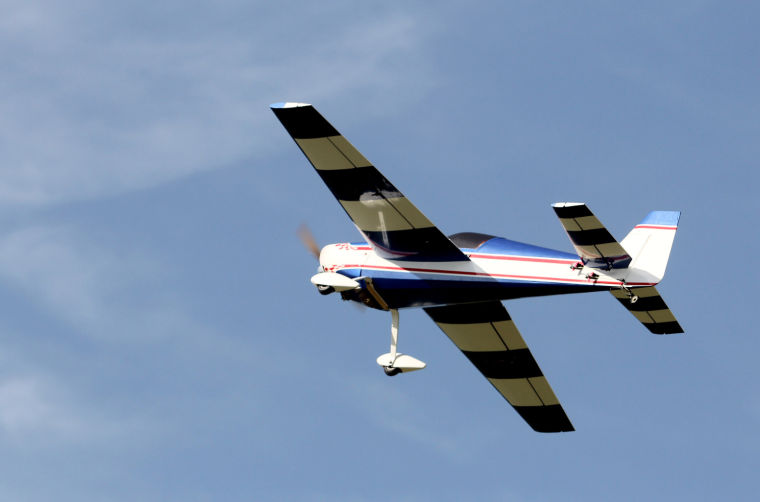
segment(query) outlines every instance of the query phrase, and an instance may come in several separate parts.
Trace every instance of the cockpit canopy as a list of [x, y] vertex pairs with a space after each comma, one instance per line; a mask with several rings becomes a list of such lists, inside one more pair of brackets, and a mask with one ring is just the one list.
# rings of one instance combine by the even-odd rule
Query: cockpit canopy
[[463, 232], [449, 235], [448, 237], [458, 248], [476, 249], [489, 240], [495, 238], [496, 236], [487, 234], [471, 232]]

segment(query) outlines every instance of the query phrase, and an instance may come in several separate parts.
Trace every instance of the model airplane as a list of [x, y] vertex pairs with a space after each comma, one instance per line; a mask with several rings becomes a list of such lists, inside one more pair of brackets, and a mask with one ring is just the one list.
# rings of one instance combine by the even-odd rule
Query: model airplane
[[680, 214], [674, 211], [652, 211], [619, 244], [583, 202], [552, 204], [577, 254], [553, 250], [479, 233], [459, 233], [447, 237], [308, 103], [276, 103], [270, 107], [367, 241], [327, 245], [320, 252], [313, 243], [321, 267], [311, 280], [322, 294], [339, 293], [343, 299], [359, 302], [391, 313], [391, 350], [376, 360], [388, 376], [425, 368], [422, 361], [397, 351], [399, 308], [421, 307], [534, 430], [541, 432], [573, 431], [573, 426], [501, 301], [516, 298], [607, 290], [651, 332], [661, 334], [684, 332], [654, 286], [659, 283], [664, 275]]

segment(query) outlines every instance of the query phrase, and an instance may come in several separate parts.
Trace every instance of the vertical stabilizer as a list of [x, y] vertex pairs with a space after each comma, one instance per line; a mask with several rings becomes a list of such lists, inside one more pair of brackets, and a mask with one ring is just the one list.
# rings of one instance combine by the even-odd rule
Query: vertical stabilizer
[[633, 257], [629, 267], [629, 273], [625, 280], [629, 283], [642, 283], [655, 284], [660, 282], [664, 276], [680, 216], [680, 211], [651, 211], [621, 242], [622, 247]]

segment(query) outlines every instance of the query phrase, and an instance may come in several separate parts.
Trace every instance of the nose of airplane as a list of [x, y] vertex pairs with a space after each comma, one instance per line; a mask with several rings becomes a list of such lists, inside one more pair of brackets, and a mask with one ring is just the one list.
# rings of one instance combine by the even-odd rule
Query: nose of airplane
[[334, 244], [324, 246], [319, 253], [319, 262], [321, 267], [326, 270], [336, 263], [335, 259], [335, 255], [337, 250]]

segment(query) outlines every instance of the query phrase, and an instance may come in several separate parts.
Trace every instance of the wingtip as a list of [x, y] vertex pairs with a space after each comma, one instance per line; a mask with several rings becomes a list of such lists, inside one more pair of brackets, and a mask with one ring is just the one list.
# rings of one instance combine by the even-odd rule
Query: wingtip
[[307, 103], [291, 102], [278, 102], [270, 105], [270, 108], [275, 109], [290, 108], [303, 107], [307, 107], [312, 105]]
[[585, 203], [581, 202], [557, 202], [552, 204], [552, 207], [558, 208], [567, 207], [571, 207], [585, 205]]

